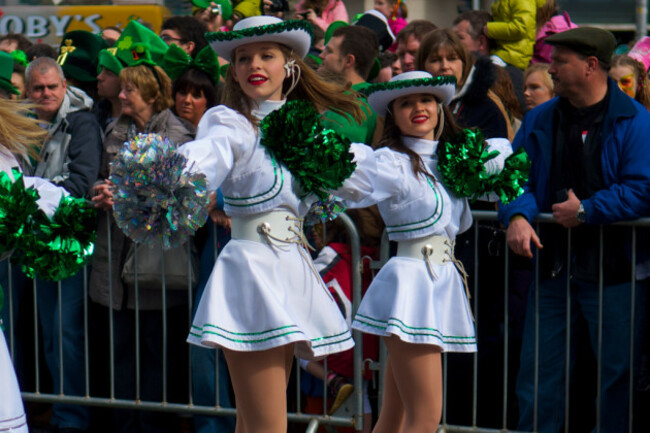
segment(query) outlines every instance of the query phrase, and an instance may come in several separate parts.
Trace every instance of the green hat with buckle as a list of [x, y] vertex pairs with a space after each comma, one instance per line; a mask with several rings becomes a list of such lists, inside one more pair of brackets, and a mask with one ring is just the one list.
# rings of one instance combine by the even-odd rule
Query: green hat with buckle
[[20, 93], [18, 89], [11, 84], [11, 80], [14, 67], [14, 59], [11, 54], [0, 51], [0, 88], [1, 88], [12, 94], [19, 95]]
[[70, 78], [83, 82], [93, 82], [97, 80], [96, 76], [98, 57], [100, 51], [107, 48], [107, 44], [102, 37], [83, 30], [76, 30], [66, 33], [63, 37], [58, 56], [57, 61], [61, 66], [66, 77]]

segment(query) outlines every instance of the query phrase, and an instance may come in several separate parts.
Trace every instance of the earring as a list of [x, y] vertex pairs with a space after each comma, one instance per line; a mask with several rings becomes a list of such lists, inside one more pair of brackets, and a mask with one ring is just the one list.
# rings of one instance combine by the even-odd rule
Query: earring
[[290, 59], [285, 63], [284, 67], [286, 71], [286, 76], [287, 78], [291, 76], [293, 71], [294, 67], [296, 67], [295, 62], [296, 64], [295, 59]]

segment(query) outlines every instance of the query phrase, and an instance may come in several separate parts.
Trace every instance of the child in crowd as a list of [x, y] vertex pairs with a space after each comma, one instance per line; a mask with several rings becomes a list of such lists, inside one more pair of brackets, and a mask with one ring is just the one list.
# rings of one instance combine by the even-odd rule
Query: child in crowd
[[633, 47], [627, 55], [616, 55], [612, 57], [609, 75], [617, 82], [620, 89], [643, 105], [650, 110], [650, 83], [647, 73], [647, 68], [650, 64], [650, 57], [647, 52], [650, 46], [650, 37], [644, 37]]
[[537, 10], [545, 5], [546, 0], [496, 0], [491, 7], [491, 11], [494, 21], [488, 22], [484, 30], [488, 38], [494, 40], [495, 47], [490, 51], [493, 56], [501, 60], [503, 66], [510, 64], [522, 70], [526, 69], [533, 55], [533, 48], [536, 38], [536, 24]]
[[[454, 240], [457, 234], [467, 230], [473, 224], [468, 199], [455, 196], [441, 178], [438, 168], [437, 147], [439, 143], [452, 142], [461, 131], [448, 107], [455, 90], [454, 77], [433, 77], [428, 72], [412, 71], [393, 77], [390, 82], [371, 85], [369, 92], [368, 104], [380, 115], [385, 116], [383, 135], [376, 152], [378, 175], [375, 181], [375, 191], [366, 203], [377, 202], [390, 239], [398, 243], [397, 256], [390, 259], [375, 277], [362, 301], [353, 323], [354, 329], [384, 337], [388, 352], [382, 409], [374, 433], [380, 433], [436, 431], [442, 412], [442, 376], [441, 353], [445, 351], [460, 352], [476, 352], [476, 341], [462, 265], [454, 256]], [[505, 157], [511, 152], [510, 143], [504, 139], [490, 139], [487, 144], [488, 151], [499, 150], [499, 155], [485, 164], [486, 173], [498, 173], [503, 167]]]
[[551, 77], [548, 72], [549, 68], [549, 64], [543, 63], [535, 63], [528, 67], [524, 74], [524, 94], [526, 106], [526, 111], [530, 110], [554, 97], [554, 85]]
[[[219, 255], [198, 307], [188, 341], [192, 343], [222, 348], [229, 368], [237, 405], [237, 431], [285, 433], [287, 429], [286, 388], [295, 354], [304, 359], [313, 359], [349, 349], [353, 342], [346, 323], [315, 269], [304, 244], [302, 218], [315, 200], [301, 177], [302, 164], [311, 164], [309, 170], [319, 173], [327, 169], [318, 160], [288, 161], [261, 131], [275, 122], [283, 128], [292, 113], [283, 107], [288, 100], [308, 101], [320, 112], [330, 109], [348, 113], [359, 122], [363, 117], [356, 99], [338, 86], [324, 82], [302, 61], [310, 46], [310, 24], [304, 21], [283, 21], [275, 17], [259, 16], [238, 21], [232, 32], [207, 35], [211, 45], [220, 56], [231, 62], [223, 93], [223, 104], [208, 110], [198, 125], [197, 140], [180, 147], [179, 152], [187, 157], [193, 168], [206, 175], [209, 190], [222, 189], [225, 203], [224, 210], [231, 218], [231, 240]], [[352, 202], [361, 200], [372, 192], [376, 168], [371, 148], [353, 143], [349, 148], [356, 167], [333, 193]], [[287, 130], [281, 140], [294, 131]], [[293, 146], [304, 146], [302, 141]]]

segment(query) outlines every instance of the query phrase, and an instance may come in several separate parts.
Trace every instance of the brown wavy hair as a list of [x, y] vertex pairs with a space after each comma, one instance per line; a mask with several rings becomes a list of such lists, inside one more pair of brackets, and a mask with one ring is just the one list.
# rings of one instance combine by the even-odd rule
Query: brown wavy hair
[[[287, 100], [301, 100], [312, 101], [319, 112], [333, 111], [345, 117], [350, 117], [360, 124], [366, 118], [357, 99], [358, 93], [350, 91], [345, 87], [335, 83], [325, 81], [298, 56], [289, 48], [282, 44], [277, 44], [281, 50], [286, 61], [293, 59], [300, 68], [301, 74], [296, 86], [287, 96]], [[237, 111], [249, 120], [255, 127], [259, 122], [253, 117], [254, 101], [245, 94], [234, 77], [232, 69], [235, 65], [231, 64], [225, 79], [225, 84], [222, 96], [221, 103]], [[285, 95], [291, 84], [291, 78], [286, 78], [283, 85], [283, 91]], [[236, 62], [235, 50], [231, 55], [232, 63]]]
[[446, 28], [435, 30], [427, 34], [421, 42], [416, 57], [416, 70], [426, 71], [425, 67], [426, 61], [432, 53], [436, 53], [442, 48], [450, 50], [456, 54], [463, 64], [462, 76], [455, 88], [460, 89], [466, 81], [472, 68], [475, 63], [475, 58], [473, 54], [467, 51], [456, 34], [450, 29]]

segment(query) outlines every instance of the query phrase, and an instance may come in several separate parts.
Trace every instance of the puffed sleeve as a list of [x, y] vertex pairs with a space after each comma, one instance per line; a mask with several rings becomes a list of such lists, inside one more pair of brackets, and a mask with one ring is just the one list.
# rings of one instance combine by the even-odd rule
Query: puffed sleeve
[[257, 134], [248, 120], [243, 116], [230, 108], [220, 105], [209, 110], [205, 113], [198, 125], [197, 139], [181, 146], [177, 151], [189, 159], [189, 170], [205, 173], [208, 183], [208, 190], [216, 190], [228, 175], [237, 160], [243, 155], [253, 149], [257, 141]]
[[373, 149], [369, 146], [359, 143], [352, 143], [350, 149], [354, 156], [353, 161], [357, 166], [350, 177], [344, 181], [343, 186], [335, 191], [334, 195], [338, 196], [346, 201], [350, 207], [355, 207], [353, 204], [361, 201], [372, 194], [374, 190], [374, 182], [377, 172], [377, 166]]
[[394, 153], [387, 148], [383, 148], [374, 152], [375, 166], [375, 170], [373, 174], [373, 188], [372, 192], [361, 200], [354, 203], [349, 203], [349, 207], [354, 208], [361, 208], [371, 206], [387, 199], [399, 193], [400, 179], [407, 173], [404, 173], [405, 166], [399, 159], [395, 157]]

